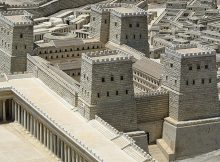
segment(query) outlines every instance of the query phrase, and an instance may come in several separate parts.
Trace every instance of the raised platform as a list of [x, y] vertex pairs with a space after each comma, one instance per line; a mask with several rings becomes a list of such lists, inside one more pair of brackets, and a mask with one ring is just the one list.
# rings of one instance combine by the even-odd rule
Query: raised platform
[[220, 117], [215, 117], [217, 118], [213, 118], [198, 120], [176, 122], [170, 118], [166, 118], [163, 127], [163, 134], [162, 139], [157, 140], [157, 144], [160, 149], [163, 153], [167, 159], [168, 161], [179, 160], [197, 156], [213, 151], [220, 149], [220, 139], [219, 135], [220, 131]]

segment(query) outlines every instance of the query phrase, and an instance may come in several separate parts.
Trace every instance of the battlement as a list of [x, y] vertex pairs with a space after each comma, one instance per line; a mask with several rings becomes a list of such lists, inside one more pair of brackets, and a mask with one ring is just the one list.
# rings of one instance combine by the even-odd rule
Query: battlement
[[127, 61], [131, 61], [132, 57], [125, 53], [125, 52], [118, 50], [105, 50], [103, 51], [89, 52], [85, 53], [82, 55], [82, 59], [85, 60], [91, 64], [100, 64], [105, 63]]
[[135, 98], [149, 97], [152, 96], [164, 95], [168, 95], [170, 93], [168, 91], [164, 90], [158, 90], [158, 91], [144, 92], [137, 93], [135, 94]]
[[93, 10], [100, 13], [106, 12], [110, 12], [115, 15], [119, 17], [124, 17], [141, 16], [147, 16], [147, 12], [144, 10], [135, 6], [135, 5], [123, 3], [107, 3], [109, 4], [104, 4], [94, 5], [90, 8]]
[[0, 12], [0, 19], [8, 24], [12, 26], [20, 26], [33, 25], [33, 21], [31, 20], [32, 18], [32, 14], [31, 14], [26, 11], [20, 10], [16, 10], [14, 11], [6, 11]]
[[190, 44], [186, 45], [174, 45], [171, 47], [165, 49], [165, 53], [168, 53], [176, 56], [180, 58], [197, 57], [205, 56], [216, 55], [216, 54], [215, 50], [211, 49], [210, 48], [195, 44]]

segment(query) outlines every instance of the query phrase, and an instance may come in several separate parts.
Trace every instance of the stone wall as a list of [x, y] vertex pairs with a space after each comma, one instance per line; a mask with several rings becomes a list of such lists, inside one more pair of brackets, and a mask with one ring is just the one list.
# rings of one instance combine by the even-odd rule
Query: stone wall
[[[74, 85], [74, 80], [72, 80], [72, 84], [68, 82], [57, 74], [52, 70], [51, 70], [49, 66], [43, 65], [35, 59], [32, 56], [28, 55], [27, 70], [27, 71], [32, 72], [34, 73], [36, 77], [37, 77], [42, 81], [50, 88], [60, 96], [66, 101], [70, 103], [71, 105], [76, 106], [78, 105], [78, 85]], [[64, 72], [62, 73], [65, 75], [66, 75]]]
[[[172, 161], [178, 159], [182, 159], [196, 156], [205, 153], [207, 153], [220, 148], [220, 139], [218, 135], [219, 133], [220, 127], [220, 123], [219, 118], [213, 118], [209, 120], [201, 120], [189, 122], [184, 122], [180, 124], [179, 123], [177, 128], [173, 123], [171, 123], [169, 119], [165, 121], [163, 126], [165, 131], [163, 133], [163, 139], [158, 140], [158, 142], [159, 146], [168, 160]], [[166, 141], [166, 145], [164, 142], [162, 141]]]
[[153, 93], [145, 93], [137, 94], [136, 93], [135, 98], [137, 109], [137, 119], [138, 123], [150, 122], [153, 121], [162, 120], [166, 117], [168, 116], [169, 110], [169, 96], [167, 92], [157, 92]]
[[179, 57], [175, 52], [167, 49], [164, 60], [164, 67], [163, 84], [173, 90], [170, 95], [170, 117], [177, 120], [190, 120], [206, 118], [220, 116], [220, 108], [218, 100], [217, 80], [216, 63], [216, 58], [215, 53], [207, 52], [203, 54], [197, 54], [193, 57], [189, 57], [185, 56], [184, 58]]
[[[135, 101], [134, 96], [134, 92], [132, 78], [133, 78], [132, 71], [132, 61], [127, 58], [120, 59], [120, 55], [117, 59], [116, 55], [114, 61], [107, 61], [102, 60], [98, 63], [91, 63], [84, 57], [88, 57], [84, 55], [82, 59], [81, 72], [81, 85], [79, 94], [81, 102], [79, 106], [80, 111], [84, 117], [94, 118], [95, 113], [104, 120], [113, 126], [121, 131], [127, 131], [136, 130], [137, 126], [136, 109]], [[108, 53], [105, 50], [103, 53], [104, 54]]]
[[143, 131], [148, 132], [149, 138], [149, 143], [155, 143], [157, 139], [161, 138], [162, 136], [162, 126], [164, 118], [168, 116], [169, 112], [169, 96], [167, 92], [156, 92], [154, 93], [146, 93], [136, 94], [135, 98], [137, 109], [137, 114], [138, 128], [141, 130], [145, 130]]
[[11, 57], [1, 50], [0, 51], [0, 61], [1, 59], [0, 64], [0, 72], [7, 73], [11, 73]]
[[110, 33], [109, 40], [115, 43], [120, 44], [125, 44], [131, 47], [144, 53], [149, 57], [149, 53], [148, 36], [147, 17], [148, 16], [140, 16], [122, 17], [118, 17], [112, 14], [110, 16], [111, 25], [110, 23]]

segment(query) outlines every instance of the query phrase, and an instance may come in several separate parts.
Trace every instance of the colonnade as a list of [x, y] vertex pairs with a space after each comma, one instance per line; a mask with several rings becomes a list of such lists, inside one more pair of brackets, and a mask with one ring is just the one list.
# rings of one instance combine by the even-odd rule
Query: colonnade
[[0, 122], [6, 122], [13, 121], [14, 119], [13, 114], [15, 113], [13, 112], [14, 110], [12, 106], [12, 99], [3, 99], [5, 100], [0, 100]]
[[[6, 101], [5, 99], [2, 103], [2, 117], [3, 121], [7, 121], [7, 116], [8, 114], [8, 119], [10, 119], [20, 124], [36, 138], [55, 155], [64, 162], [90, 162], [90, 161], [86, 159], [75, 149], [66, 142], [64, 140], [64, 136], [59, 135], [50, 129], [41, 121], [29, 111], [25, 108], [15, 101], [11, 99], [11, 100]], [[6, 110], [8, 109], [12, 110], [10, 111]], [[10, 113], [11, 111], [11, 115], [10, 117]]]

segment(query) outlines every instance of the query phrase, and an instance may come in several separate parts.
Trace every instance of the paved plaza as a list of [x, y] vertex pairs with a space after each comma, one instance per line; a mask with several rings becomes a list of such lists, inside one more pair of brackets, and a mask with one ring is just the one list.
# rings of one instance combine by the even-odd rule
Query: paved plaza
[[3, 162], [52, 162], [59, 161], [54, 158], [52, 154], [47, 151], [46, 150], [36, 139], [32, 137], [19, 125], [15, 123], [11, 123], [9, 124], [1, 124], [0, 127], [0, 161]]

